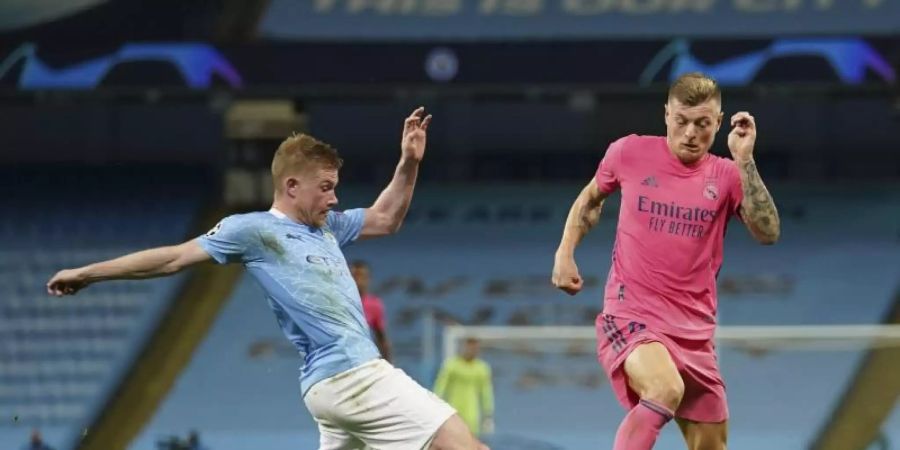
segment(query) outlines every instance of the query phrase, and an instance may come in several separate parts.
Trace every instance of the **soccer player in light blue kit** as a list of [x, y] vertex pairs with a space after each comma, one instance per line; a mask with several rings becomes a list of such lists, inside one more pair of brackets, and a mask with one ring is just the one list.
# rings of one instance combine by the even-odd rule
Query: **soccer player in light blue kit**
[[402, 371], [380, 358], [364, 317], [360, 297], [340, 248], [356, 240], [393, 234], [399, 229], [409, 206], [426, 142], [426, 131], [432, 116], [423, 117], [425, 108], [418, 108], [405, 120], [401, 144], [401, 159], [390, 183], [370, 208], [332, 211], [337, 202], [335, 191], [342, 162], [334, 148], [303, 134], [285, 139], [273, 157], [272, 171], [275, 194], [271, 210], [228, 216], [205, 235], [176, 246], [155, 248], [75, 269], [59, 271], [47, 284], [48, 294], [71, 295], [92, 283], [115, 279], [136, 279], [170, 275], [194, 264], [211, 260], [221, 263], [242, 263], [262, 287], [281, 329], [304, 358], [300, 381], [305, 404], [319, 425], [321, 450], [364, 448], [412, 450], [431, 449], [466, 450], [487, 449], [473, 437], [454, 409], [415, 382]]

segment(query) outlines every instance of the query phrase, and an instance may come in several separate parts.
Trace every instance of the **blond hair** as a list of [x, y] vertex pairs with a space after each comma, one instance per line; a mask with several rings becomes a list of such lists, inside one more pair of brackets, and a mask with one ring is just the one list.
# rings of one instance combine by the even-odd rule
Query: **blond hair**
[[668, 94], [668, 99], [675, 99], [685, 106], [696, 106], [709, 100], [714, 99], [721, 102], [721, 92], [716, 81], [707, 75], [697, 72], [685, 73], [679, 77], [671, 84]]
[[273, 182], [276, 191], [280, 191], [281, 180], [287, 176], [300, 173], [314, 168], [339, 170], [343, 163], [336, 149], [325, 143], [305, 134], [295, 134], [285, 139], [279, 146], [273, 157], [271, 169]]

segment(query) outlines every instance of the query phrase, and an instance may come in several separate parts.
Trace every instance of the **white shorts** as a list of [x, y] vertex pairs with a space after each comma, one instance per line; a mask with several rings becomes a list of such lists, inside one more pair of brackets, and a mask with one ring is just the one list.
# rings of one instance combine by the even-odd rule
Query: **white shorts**
[[312, 386], [305, 395], [304, 402], [318, 424], [320, 435], [320, 450], [382, 449], [399, 450], [419, 450], [427, 448], [437, 431], [456, 411], [444, 401], [418, 384], [401, 370], [382, 359], [377, 359], [319, 382]]

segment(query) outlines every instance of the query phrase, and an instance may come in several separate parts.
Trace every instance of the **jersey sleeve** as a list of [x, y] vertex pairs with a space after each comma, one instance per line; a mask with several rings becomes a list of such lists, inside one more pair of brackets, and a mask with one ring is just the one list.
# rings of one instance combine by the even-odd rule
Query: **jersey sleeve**
[[340, 246], [342, 247], [356, 240], [359, 236], [364, 223], [365, 213], [365, 209], [359, 208], [347, 210], [342, 212], [338, 211], [329, 212], [327, 218], [327, 225], [337, 240]]
[[598, 186], [601, 191], [608, 194], [618, 190], [620, 186], [622, 165], [622, 155], [627, 137], [621, 138], [610, 144], [596, 171], [595, 180]]
[[252, 224], [245, 216], [235, 215], [225, 218], [204, 235], [196, 239], [199, 244], [218, 264], [241, 262], [248, 250], [253, 231]]

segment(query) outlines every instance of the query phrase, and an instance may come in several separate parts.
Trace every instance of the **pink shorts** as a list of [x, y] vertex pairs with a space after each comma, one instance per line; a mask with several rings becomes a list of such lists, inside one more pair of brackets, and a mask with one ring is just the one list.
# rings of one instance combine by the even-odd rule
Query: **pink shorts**
[[598, 358], [609, 378], [612, 387], [618, 399], [628, 411], [638, 404], [639, 396], [628, 387], [624, 366], [625, 360], [632, 350], [644, 343], [659, 342], [668, 350], [684, 382], [685, 388], [684, 397], [674, 416], [697, 422], [715, 423], [728, 420], [728, 412], [724, 382], [720, 373], [713, 340], [686, 340], [654, 331], [638, 321], [604, 314], [599, 314], [596, 321]]

